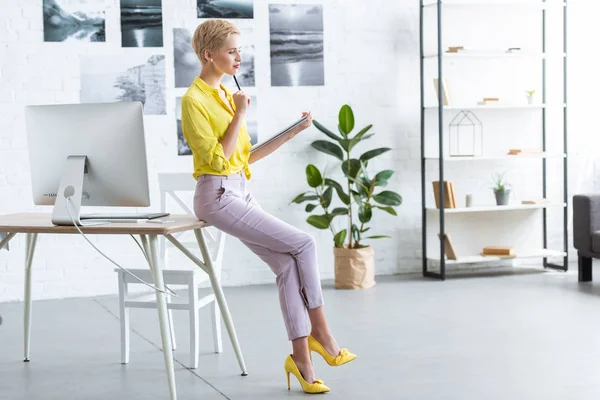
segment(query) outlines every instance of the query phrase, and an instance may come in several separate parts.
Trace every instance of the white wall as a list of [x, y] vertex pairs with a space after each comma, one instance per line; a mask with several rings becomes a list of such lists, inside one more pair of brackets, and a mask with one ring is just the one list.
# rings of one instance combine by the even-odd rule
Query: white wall
[[[385, 274], [416, 270], [419, 264], [418, 127], [418, 68], [417, 7], [402, 2], [372, 1], [368, 7], [361, 1], [324, 1], [325, 85], [321, 87], [270, 88], [268, 1], [255, 0], [256, 71], [256, 91], [259, 107], [259, 132], [268, 135], [293, 120], [304, 110], [312, 110], [315, 118], [335, 130], [338, 108], [346, 102], [354, 107], [358, 127], [372, 123], [377, 134], [369, 143], [369, 147], [389, 146], [396, 149], [372, 164], [374, 168], [394, 168], [397, 172], [390, 187], [405, 196], [405, 203], [394, 220], [381, 215], [374, 217], [373, 232], [392, 235], [392, 239], [375, 243], [378, 274]], [[79, 57], [90, 54], [122, 54], [128, 52], [165, 55], [168, 67], [173, 66], [172, 31], [174, 27], [194, 28], [199, 22], [195, 17], [195, 0], [164, 0], [164, 49], [120, 49], [119, 4], [118, 0], [107, 0], [107, 43], [43, 43], [42, 0], [28, 0], [19, 2], [3, 1], [0, 25], [0, 213], [51, 210], [32, 204], [23, 108], [27, 104], [79, 102], [80, 78]], [[305, 223], [306, 214], [301, 206], [289, 204], [290, 199], [306, 188], [304, 173], [306, 163], [314, 163], [322, 168], [333, 159], [312, 150], [310, 143], [323, 135], [312, 129], [298, 136], [277, 153], [253, 166], [254, 177], [252, 187], [262, 206], [277, 216], [314, 234], [318, 241], [321, 274], [324, 279], [333, 277], [332, 239], [327, 231], [318, 231]], [[114, 293], [117, 289], [113, 266], [103, 259], [79, 236], [42, 236], [39, 240], [34, 267], [34, 298], [51, 298]], [[168, 116], [146, 116], [148, 151], [152, 189], [153, 211], [160, 207], [155, 175], [159, 171], [192, 171], [191, 158], [177, 156], [175, 128], [175, 99], [182, 91], [172, 89], [174, 84], [173, 70], [167, 69], [167, 98]], [[227, 242], [223, 280], [224, 285], [238, 285], [273, 281], [273, 275], [267, 266], [235, 240]], [[0, 253], [0, 301], [22, 299], [24, 236], [20, 235], [11, 242], [11, 251]], [[133, 241], [94, 237], [95, 242], [125, 266], [142, 267], [141, 255]]]
[[[373, 217], [373, 231], [393, 238], [375, 242], [377, 274], [419, 272], [421, 254], [419, 88], [419, 1], [359, 0], [324, 0], [325, 87], [270, 88], [268, 1], [255, 0], [256, 74], [260, 133], [267, 135], [297, 117], [302, 110], [313, 110], [314, 118], [335, 129], [338, 108], [346, 102], [354, 107], [358, 127], [372, 123], [377, 134], [368, 144], [368, 148], [386, 146], [395, 149], [371, 164], [374, 169], [393, 168], [396, 172], [390, 186], [404, 197], [396, 219], [380, 214]], [[164, 0], [164, 49], [120, 49], [119, 4], [118, 0], [107, 0], [107, 43], [43, 43], [41, 0], [3, 1], [0, 27], [0, 213], [51, 210], [32, 204], [22, 106], [32, 104], [79, 102], [80, 83], [79, 56], [89, 54], [121, 54], [126, 51], [166, 55], [167, 66], [173, 66], [172, 29], [176, 27], [194, 28], [199, 21], [195, 18], [195, 0]], [[583, 1], [570, 6], [570, 101], [569, 118], [571, 155], [569, 179], [571, 193], [596, 189], [597, 131], [594, 96], [599, 84], [594, 78], [596, 66], [593, 42], [598, 6], [591, 1]], [[314, 128], [296, 138], [270, 157], [253, 166], [254, 177], [252, 187], [258, 200], [275, 215], [312, 233], [318, 240], [321, 275], [324, 279], [334, 277], [330, 232], [315, 230], [306, 224], [303, 207], [289, 204], [291, 197], [305, 189], [304, 170], [307, 163], [333, 166], [332, 159], [311, 149], [310, 143], [321, 136]], [[39, 241], [34, 267], [34, 299], [114, 293], [117, 289], [114, 268], [77, 236], [42, 236]], [[182, 91], [173, 89], [173, 69], [167, 69], [167, 116], [146, 116], [153, 210], [158, 210], [159, 199], [155, 176], [158, 171], [191, 171], [191, 158], [176, 156], [175, 99]], [[223, 280], [224, 285], [239, 285], [274, 281], [267, 266], [235, 240], [227, 242]], [[22, 299], [24, 235], [12, 240], [10, 252], [0, 252], [0, 302]], [[95, 242], [125, 266], [140, 267], [143, 261], [133, 241], [94, 237]], [[464, 31], [465, 21], [479, 29], [475, 13], [471, 19], [456, 19], [446, 27]], [[457, 173], [468, 179], [485, 179], [487, 175], [468, 168]], [[551, 240], [560, 244], [560, 232], [552, 231]], [[559, 186], [563, 177], [553, 176], [550, 184]], [[506, 28], [512, 25], [498, 20], [499, 25]], [[430, 96], [433, 85], [425, 85]]]

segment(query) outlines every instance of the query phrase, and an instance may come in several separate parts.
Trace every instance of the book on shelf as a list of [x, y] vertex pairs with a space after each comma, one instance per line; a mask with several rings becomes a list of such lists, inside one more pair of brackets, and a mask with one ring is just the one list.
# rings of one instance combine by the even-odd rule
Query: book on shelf
[[[447, 80], [445, 79], [447, 78], [442, 78], [442, 101], [443, 105], [448, 106], [451, 102], [451, 98]], [[438, 78], [434, 78], [434, 86], [436, 94], [439, 103], [440, 94], [439, 91], [439, 82]]]
[[510, 257], [514, 257], [514, 251], [513, 247], [509, 246], [487, 246], [483, 248], [482, 252], [482, 256], [491, 256]]
[[506, 154], [511, 155], [534, 155], [539, 156], [547, 154], [545, 153], [547, 152], [541, 150], [535, 149], [520, 149], [516, 148], [518, 149], [509, 149], [508, 153]]
[[[445, 238], [444, 249], [446, 257], [450, 260], [457, 260], [457, 256], [452, 242], [450, 238], [450, 235], [446, 233]], [[441, 241], [441, 236], [438, 232], [438, 237]]]
[[[456, 208], [457, 206], [456, 199], [453, 182], [444, 181], [444, 208]], [[440, 200], [440, 183], [441, 182], [437, 181], [432, 182], [436, 206], [439, 210], [441, 201]]]
[[528, 199], [522, 200], [522, 204], [527, 205], [547, 204], [549, 204], [551, 201], [549, 199], [543, 198], [539, 198], [541, 199]]
[[478, 102], [477, 104], [480, 105], [495, 104], [499, 104], [500, 99], [496, 97], [484, 97], [483, 100]]
[[449, 46], [446, 52], [449, 53], [457, 53], [461, 50], [465, 50], [464, 46]]

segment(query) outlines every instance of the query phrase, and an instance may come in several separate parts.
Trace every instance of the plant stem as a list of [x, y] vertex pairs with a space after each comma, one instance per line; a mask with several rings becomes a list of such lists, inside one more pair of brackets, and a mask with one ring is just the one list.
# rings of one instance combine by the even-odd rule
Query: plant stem
[[[348, 177], [347, 182], [349, 201], [349, 227], [348, 231], [349, 235], [349, 249], [353, 248], [353, 233], [352, 228], [353, 224], [352, 211], [352, 200], [353, 198], [351, 190], [351, 182], [349, 178]], [[348, 173], [350, 173], [351, 164], [350, 161], [350, 153], [346, 151], [347, 157]]]

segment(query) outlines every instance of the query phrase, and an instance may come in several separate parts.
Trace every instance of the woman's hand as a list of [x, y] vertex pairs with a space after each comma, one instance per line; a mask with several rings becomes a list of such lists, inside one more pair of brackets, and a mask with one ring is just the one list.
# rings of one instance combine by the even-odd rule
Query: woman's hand
[[232, 97], [233, 97], [234, 103], [236, 107], [236, 113], [238, 113], [241, 115], [245, 115], [247, 112], [248, 107], [250, 103], [250, 96], [249, 96], [242, 91], [237, 91], [239, 92], [234, 93]]
[[303, 118], [304, 116], [308, 116], [308, 118], [302, 123], [297, 127], [293, 135], [294, 136], [304, 130], [308, 128], [312, 125], [312, 117], [311, 112], [303, 112], [302, 114]]

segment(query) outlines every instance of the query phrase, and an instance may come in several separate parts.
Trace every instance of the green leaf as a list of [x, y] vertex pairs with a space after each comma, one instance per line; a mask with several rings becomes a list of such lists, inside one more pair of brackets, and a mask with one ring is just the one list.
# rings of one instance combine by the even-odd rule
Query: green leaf
[[364, 128], [356, 135], [352, 138], [353, 142], [355, 139], [357, 142], [358, 143], [366, 132], [367, 132], [371, 129], [373, 125], [371, 124]]
[[343, 230], [337, 233], [334, 237], [334, 241], [335, 247], [342, 247], [343, 244], [345, 240], [347, 234], [347, 230], [345, 229], [343, 229]]
[[332, 216], [345, 215], [349, 214], [348, 213], [348, 208], [340, 207], [336, 208], [331, 212], [331, 214]]
[[342, 163], [342, 170], [346, 176], [352, 178], [356, 178], [356, 177], [360, 171], [361, 167], [360, 166], [360, 161], [356, 159], [351, 159]]
[[324, 201], [323, 206], [325, 209], [329, 207], [331, 203], [332, 199], [333, 189], [332, 187], [328, 187], [323, 194], [323, 199]]
[[298, 195], [293, 199], [292, 199], [290, 203], [300, 203], [300, 199], [305, 196], [306, 193], [309, 193], [307, 192], [303, 192], [305, 193], [302, 193]]
[[366, 203], [359, 210], [358, 214], [360, 223], [367, 223], [371, 220], [372, 216], [372, 209], [370, 204]]
[[366, 161], [371, 159], [392, 149], [390, 148], [379, 148], [377, 149], [371, 150], [366, 152], [362, 155], [360, 156], [360, 160]]
[[332, 132], [326, 128], [316, 120], [314, 120], [312, 121], [316, 128], [325, 134], [329, 137], [337, 141], [341, 140], [341, 137], [340, 137], [336, 135]]
[[366, 229], [362, 229], [361, 232], [362, 233], [364, 233], [370, 230], [372, 228], [364, 228]]
[[359, 193], [353, 190], [352, 193], [352, 195], [354, 199], [357, 204], [362, 204], [362, 198]]
[[374, 186], [387, 186], [388, 181], [390, 177], [394, 174], [394, 171], [390, 170], [385, 170], [380, 172], [375, 176], [373, 180]]
[[328, 141], [322, 140], [317, 140], [310, 145], [317, 150], [330, 155], [334, 156], [341, 161], [345, 160], [344, 159], [342, 149], [336, 144]]
[[361, 142], [362, 141], [366, 140], [374, 136], [376, 134], [369, 134], [364, 136], [361, 138]]
[[330, 220], [324, 215], [312, 215], [308, 217], [306, 221], [311, 225], [319, 229], [327, 229], [329, 228]]
[[340, 141], [340, 146], [347, 152], [349, 152], [351, 148], [351, 144], [352, 140], [348, 139], [343, 139], [341, 140]]
[[341, 107], [338, 118], [339, 118], [339, 126], [341, 130], [346, 136], [353, 130], [354, 126], [354, 117], [352, 109], [349, 105], [345, 105]]
[[374, 206], [377, 208], [387, 212], [388, 213], [394, 216], [397, 216], [397, 214], [395, 210], [391, 207], [387, 206], [388, 207]]
[[311, 164], [309, 164], [306, 168], [306, 176], [309, 186], [315, 188], [321, 185], [323, 181], [321, 174], [317, 167]]
[[390, 236], [382, 235], [375, 235], [371, 236], [365, 237], [365, 239], [377, 239], [386, 238], [390, 238]]
[[393, 206], [398, 206], [402, 204], [402, 197], [398, 194], [394, 192], [390, 191], [384, 191], [372, 197], [376, 202], [384, 205]]
[[318, 198], [318, 196], [314, 195], [308, 195], [306, 194], [311, 192], [306, 192], [296, 196], [297, 197], [292, 200], [292, 203], [296, 203], [299, 204], [305, 201], [312, 200], [317, 200]]
[[358, 192], [362, 198], [368, 198], [370, 194], [370, 192], [369, 194], [371, 182], [366, 179], [363, 177], [359, 177], [355, 182], [356, 187]]
[[350, 204], [350, 198], [348, 194], [346, 194], [340, 184], [333, 180], [326, 177], [325, 181], [325, 185], [332, 186], [336, 191], [338, 195], [338, 196], [343, 203], [347, 205]]
[[312, 212], [317, 206], [316, 204], [312, 204], [310, 203], [306, 205], [305, 210], [307, 212]]

